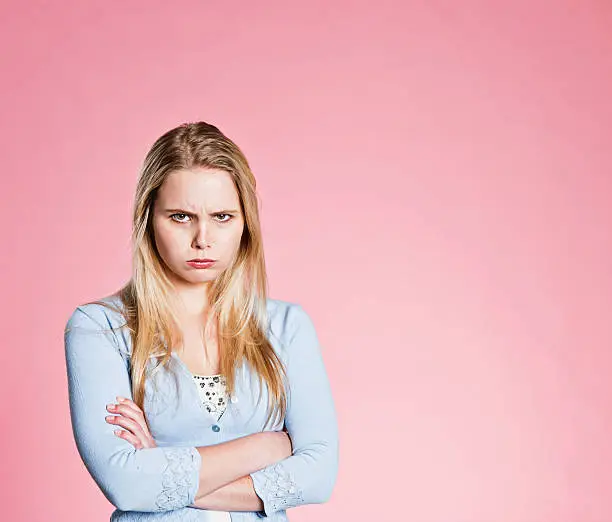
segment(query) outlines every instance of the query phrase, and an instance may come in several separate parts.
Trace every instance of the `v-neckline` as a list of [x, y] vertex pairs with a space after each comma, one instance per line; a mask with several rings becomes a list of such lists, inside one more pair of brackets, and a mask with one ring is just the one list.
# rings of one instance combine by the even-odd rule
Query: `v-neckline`
[[187, 365], [184, 360], [180, 357], [178, 353], [173, 350], [171, 353], [186, 369], [191, 375], [193, 375], [201, 377], [218, 377], [222, 375], [221, 373], [217, 373], [212, 375], [206, 375], [192, 372]]
[[204, 405], [201, 400], [193, 374], [179, 356], [173, 351], [171, 355], [189, 378], [190, 382], [190, 387], [200, 410], [203, 414], [209, 425], [216, 424], [220, 426], [227, 423], [223, 421], [228, 418], [227, 412], [231, 408], [235, 408], [236, 406], [228, 395], [226, 403], [226, 408], [218, 419], [205, 409]]

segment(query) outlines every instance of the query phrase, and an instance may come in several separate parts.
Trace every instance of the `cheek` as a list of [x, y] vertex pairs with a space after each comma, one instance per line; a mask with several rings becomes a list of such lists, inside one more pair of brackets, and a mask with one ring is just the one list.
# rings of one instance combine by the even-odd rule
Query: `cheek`
[[155, 233], [156, 244], [161, 255], [166, 258], [171, 258], [172, 256], [177, 254], [177, 246], [180, 242], [180, 239], [175, 231], [169, 230], [167, 227], [161, 226], [156, 228]]
[[229, 257], [235, 255], [239, 248], [241, 239], [242, 231], [242, 227], [237, 227], [230, 230], [226, 230], [222, 236], [220, 241], [223, 245], [224, 254]]

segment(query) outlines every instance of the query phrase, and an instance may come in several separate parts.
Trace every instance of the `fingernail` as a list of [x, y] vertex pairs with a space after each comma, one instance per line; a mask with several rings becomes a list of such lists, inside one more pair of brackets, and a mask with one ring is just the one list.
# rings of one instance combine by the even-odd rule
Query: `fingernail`
[[118, 396], [116, 397], [119, 402], [122, 402], [126, 399], [122, 398], [124, 397]]
[[107, 406], [108, 410], [109, 408], [110, 410], [115, 409], [115, 405], [111, 404], [108, 404]]

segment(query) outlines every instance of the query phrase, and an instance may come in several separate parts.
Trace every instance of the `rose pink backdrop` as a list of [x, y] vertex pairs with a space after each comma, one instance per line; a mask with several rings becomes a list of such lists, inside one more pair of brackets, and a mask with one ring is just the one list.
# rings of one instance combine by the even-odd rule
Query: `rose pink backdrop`
[[2, 242], [2, 375], [0, 379], [3, 521], [107, 521], [112, 509], [90, 478], [78, 456], [70, 428], [63, 345], [63, 325], [76, 304], [114, 292], [128, 278], [131, 205], [138, 167], [154, 138], [181, 122], [201, 119], [216, 124], [243, 148], [259, 181], [272, 297], [301, 303], [312, 316], [320, 336], [338, 410], [341, 440], [340, 473], [330, 502], [290, 510], [291, 521], [548, 522], [600, 522], [612, 520], [612, 382], [612, 146], [612, 7], [608, 1], [466, 1], [154, 2], [12, 1], [2, 3], [0, 17], [3, 163]]

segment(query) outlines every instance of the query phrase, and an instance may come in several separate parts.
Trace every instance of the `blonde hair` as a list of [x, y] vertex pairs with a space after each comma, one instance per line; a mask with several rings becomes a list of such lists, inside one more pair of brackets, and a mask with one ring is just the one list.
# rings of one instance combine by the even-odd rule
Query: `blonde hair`
[[102, 301], [92, 301], [121, 312], [132, 339], [132, 351], [130, 372], [134, 401], [144, 412], [145, 383], [149, 358], [157, 357], [155, 368], [168, 364], [174, 347], [180, 345], [183, 339], [173, 307], [174, 288], [167, 275], [155, 244], [152, 226], [153, 205], [159, 188], [170, 173], [179, 169], [206, 168], [222, 170], [230, 174], [237, 190], [244, 219], [244, 230], [234, 263], [209, 284], [209, 310], [206, 329], [213, 320], [218, 319], [220, 373], [226, 377], [228, 395], [235, 391], [235, 370], [244, 360], [268, 388], [268, 413], [266, 424], [274, 417], [283, 419], [288, 405], [285, 388], [286, 370], [267, 337], [267, 281], [255, 178], [242, 151], [215, 126], [204, 122], [184, 123], [157, 138], [145, 158], [137, 182], [133, 212], [132, 251], [132, 276], [129, 282], [113, 295], [119, 296], [123, 306], [122, 311]]

